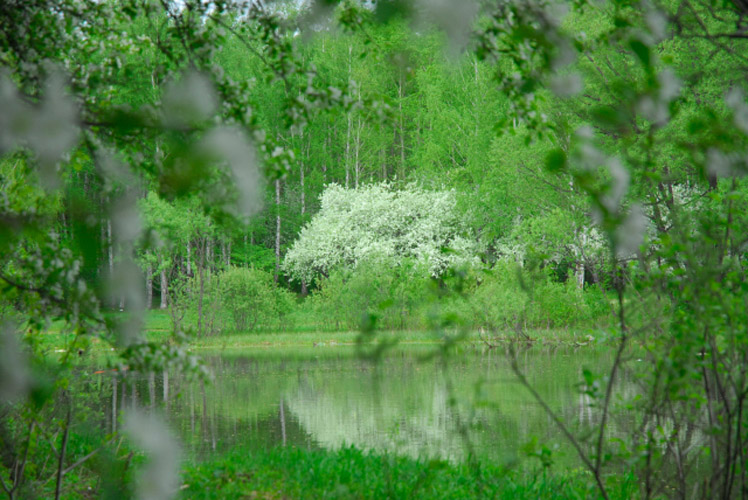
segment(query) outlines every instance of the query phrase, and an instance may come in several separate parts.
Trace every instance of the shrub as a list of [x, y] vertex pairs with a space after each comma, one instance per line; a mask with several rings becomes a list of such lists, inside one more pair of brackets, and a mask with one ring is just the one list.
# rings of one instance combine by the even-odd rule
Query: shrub
[[424, 301], [424, 296], [428, 291], [426, 284], [429, 279], [427, 268], [412, 261], [406, 260], [398, 264], [390, 259], [378, 258], [362, 262], [353, 270], [340, 267], [331, 272], [328, 278], [321, 281], [319, 289], [312, 298], [312, 303], [317, 314], [329, 323], [333, 323], [336, 329], [354, 329], [359, 327], [364, 313], [373, 313], [378, 317], [378, 326], [388, 329], [400, 329], [417, 326], [419, 319], [415, 312], [416, 306]]
[[477, 327], [483, 327], [491, 330], [508, 329], [518, 326], [549, 328], [567, 327], [593, 321], [609, 312], [604, 292], [596, 288], [585, 290], [578, 289], [572, 279], [563, 284], [554, 280], [550, 270], [528, 271], [508, 262], [500, 262], [484, 274], [480, 284], [468, 299]]
[[237, 331], [251, 331], [272, 322], [277, 316], [279, 295], [273, 282], [273, 277], [267, 272], [252, 268], [240, 268], [232, 267], [221, 273], [217, 277], [223, 308], [230, 316]]

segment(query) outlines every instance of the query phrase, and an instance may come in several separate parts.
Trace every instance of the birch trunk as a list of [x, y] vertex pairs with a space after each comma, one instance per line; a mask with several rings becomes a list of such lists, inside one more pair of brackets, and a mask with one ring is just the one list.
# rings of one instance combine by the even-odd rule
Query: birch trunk
[[[350, 111], [347, 114], [346, 144], [345, 155], [345, 184], [346, 188], [350, 188], [350, 148], [352, 119]], [[348, 81], [350, 86], [352, 73], [352, 45], [349, 45], [349, 54], [348, 77]]]
[[152, 266], [148, 263], [146, 270], [146, 309], [150, 310], [152, 306], [153, 292], [153, 277]]
[[[361, 138], [361, 132], [362, 124], [360, 114], [357, 118], [357, 123], [355, 143], [355, 161], [354, 166], [355, 170], [355, 188], [359, 188], [360, 174], [360, 165], [359, 158], [360, 154]], [[358, 98], [359, 104], [361, 100], [360, 88], [359, 87]]]
[[168, 285], [166, 273], [165, 269], [162, 269], [160, 274], [161, 290], [160, 305], [160, 309], [166, 309], [168, 302], [167, 303], [168, 295]]
[[302, 220], [305, 213], [305, 172], [304, 163], [305, 153], [303, 149], [303, 142], [304, 136], [303, 129], [301, 133], [302, 147], [302, 152], [300, 159], [300, 194], [301, 210]]
[[202, 335], [203, 331], [203, 301], [205, 288], [206, 258], [207, 248], [209, 248], [209, 238], [202, 238], [202, 241], [198, 243], [202, 247], [200, 252], [198, 268], [199, 283], [198, 306], [198, 335]]
[[190, 277], [192, 276], [191, 253], [191, 243], [188, 241], [186, 244], [186, 264], [187, 276]]
[[281, 231], [280, 196], [280, 179], [275, 180], [276, 208], [276, 226], [275, 249], [275, 266], [274, 281], [277, 285], [278, 282], [280, 266], [280, 253]]
[[398, 100], [400, 133], [400, 163], [401, 179], [405, 179], [405, 158], [404, 135], [404, 126], [403, 107], [402, 105], [404, 92], [403, 91], [403, 81], [402, 70], [401, 70], [398, 88]]

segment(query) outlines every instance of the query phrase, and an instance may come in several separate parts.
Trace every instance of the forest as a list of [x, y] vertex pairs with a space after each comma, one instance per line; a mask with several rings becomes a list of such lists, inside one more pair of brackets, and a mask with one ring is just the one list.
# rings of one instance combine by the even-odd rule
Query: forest
[[578, 0], [374, 0], [241, 1], [237, 0], [6, 0], [0, 8], [0, 492], [10, 498], [748, 498], [748, 93], [748, 7], [738, 0]]

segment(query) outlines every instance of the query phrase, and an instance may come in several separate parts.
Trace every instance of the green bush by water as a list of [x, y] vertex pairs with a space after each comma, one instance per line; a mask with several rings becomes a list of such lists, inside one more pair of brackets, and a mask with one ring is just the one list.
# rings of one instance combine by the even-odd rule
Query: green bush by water
[[[435, 315], [450, 318], [467, 329], [498, 332], [517, 329], [561, 329], [599, 326], [609, 320], [610, 308], [606, 294], [601, 288], [592, 286], [582, 290], [572, 281], [560, 282], [549, 270], [529, 271], [507, 262], [500, 262], [487, 270], [467, 270], [461, 277], [458, 291], [448, 277], [433, 278], [423, 266], [411, 261], [399, 263], [377, 260], [361, 262], [355, 269], [336, 269], [318, 283], [308, 297], [296, 297], [287, 289], [274, 283], [272, 275], [260, 269], [231, 267], [210, 277], [204, 284], [202, 328], [210, 334], [286, 331], [353, 331], [361, 328], [363, 317], [376, 316], [376, 326], [383, 330], [426, 330], [432, 327]], [[195, 278], [189, 285], [189, 310], [187, 326], [197, 326], [199, 281]]]

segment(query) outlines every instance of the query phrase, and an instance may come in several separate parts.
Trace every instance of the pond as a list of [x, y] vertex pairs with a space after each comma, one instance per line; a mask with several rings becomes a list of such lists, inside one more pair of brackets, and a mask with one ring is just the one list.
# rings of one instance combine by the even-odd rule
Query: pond
[[[511, 464], [526, 455], [527, 444], [534, 439], [556, 450], [556, 461], [576, 465], [576, 458], [549, 417], [513, 374], [505, 349], [480, 346], [460, 346], [445, 363], [433, 355], [438, 348], [427, 345], [397, 346], [375, 363], [358, 357], [353, 347], [331, 345], [305, 348], [261, 348], [205, 353], [204, 359], [215, 379], [210, 383], [183, 380], [166, 373], [132, 380], [106, 376], [97, 385], [105, 430], [116, 429], [119, 410], [133, 404], [163, 413], [180, 438], [186, 453], [198, 459], [237, 444], [251, 449], [280, 445], [332, 449], [352, 445], [362, 449], [417, 457], [462, 461], [470, 452], [482, 460]], [[570, 427], [579, 430], [597, 418], [578, 385], [583, 367], [599, 372], [609, 367], [613, 353], [608, 349], [559, 347], [525, 347], [518, 355], [519, 365], [531, 383]], [[612, 418], [609, 431], [615, 433], [616, 426], [625, 425], [624, 417]]]

